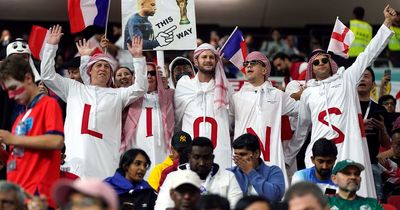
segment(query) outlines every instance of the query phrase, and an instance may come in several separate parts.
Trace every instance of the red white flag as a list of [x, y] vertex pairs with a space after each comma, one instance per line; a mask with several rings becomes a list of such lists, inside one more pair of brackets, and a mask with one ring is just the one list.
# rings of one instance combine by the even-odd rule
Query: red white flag
[[351, 45], [355, 38], [354, 33], [341, 22], [337, 17], [328, 48], [328, 51], [330, 51], [337, 55], [342, 56], [340, 57], [348, 58], [349, 56], [348, 52]]
[[29, 46], [33, 57], [39, 60], [41, 60], [41, 59], [43, 52], [42, 53], [44, 46], [45, 42], [49, 33], [48, 29], [41, 27], [42, 26], [33, 25], [32, 28], [28, 43]]

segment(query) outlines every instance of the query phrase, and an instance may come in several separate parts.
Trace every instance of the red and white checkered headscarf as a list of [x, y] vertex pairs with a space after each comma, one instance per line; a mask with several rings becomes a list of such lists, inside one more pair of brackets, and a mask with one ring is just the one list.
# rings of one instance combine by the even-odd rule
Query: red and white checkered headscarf
[[338, 70], [338, 66], [336, 62], [332, 59], [330, 54], [329, 54], [325, 51], [321, 49], [316, 49], [311, 53], [309, 57], [310, 57], [308, 62], [306, 76], [306, 81], [310, 80], [315, 78], [315, 75], [313, 73], [313, 64], [312, 64], [316, 57], [320, 55], [323, 55], [329, 58], [329, 62], [331, 70], [331, 75], [335, 75]]
[[263, 62], [265, 65], [266, 71], [267, 69], [267, 74], [265, 76], [266, 80], [269, 76], [271, 71], [271, 65], [269, 60], [263, 53], [256, 51], [254, 51], [247, 55], [247, 56], [245, 60], [246, 61], [258, 60]]
[[87, 73], [89, 76], [90, 77], [93, 64], [101, 60], [105, 61], [109, 64], [111, 68], [110, 77], [109, 81], [107, 83], [107, 87], [111, 87], [112, 85], [113, 72], [117, 69], [118, 63], [114, 58], [109, 55], [103, 54], [104, 53], [101, 53], [91, 56], [87, 65]]
[[197, 59], [201, 53], [208, 50], [210, 51], [215, 55], [217, 62], [215, 70], [215, 83], [214, 98], [215, 110], [228, 105], [229, 103], [228, 93], [229, 83], [226, 77], [221, 59], [220, 58], [219, 54], [212, 44], [204, 43], [197, 47], [194, 52], [194, 58]]

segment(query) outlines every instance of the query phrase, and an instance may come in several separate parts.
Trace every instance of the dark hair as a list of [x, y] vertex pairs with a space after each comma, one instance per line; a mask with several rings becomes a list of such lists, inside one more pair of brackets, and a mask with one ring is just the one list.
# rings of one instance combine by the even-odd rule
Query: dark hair
[[16, 80], [21, 82], [25, 80], [25, 76], [28, 72], [32, 77], [32, 80], [35, 81], [35, 79], [31, 68], [29, 62], [24, 59], [17, 54], [12, 54], [14, 55], [11, 55], [5, 59], [3, 61], [0, 66], [0, 79], [4, 81], [7, 77], [11, 77]]
[[221, 196], [217, 194], [208, 194], [206, 195], [202, 195], [196, 205], [196, 209], [199, 210], [212, 210], [210, 209], [217, 210], [230, 210], [230, 204], [228, 200], [224, 197]]
[[204, 147], [209, 147], [213, 152], [214, 148], [214, 147], [210, 139], [206, 137], [197, 137], [193, 139], [192, 144], [190, 150], [191, 153], [193, 147], [195, 146]]
[[338, 153], [337, 148], [333, 141], [325, 138], [319, 138], [314, 144], [312, 148], [313, 157], [320, 156], [325, 157], [329, 156], [330, 157], [336, 157]]
[[393, 99], [395, 106], [396, 104], [396, 99], [391, 95], [384, 95], [380, 97], [378, 101], [378, 104], [380, 105], [384, 104], [382, 103], [391, 99], [392, 101]]
[[277, 53], [273, 58], [273, 61], [277, 59], [279, 59], [283, 60], [288, 59], [290, 62], [291, 59], [287, 54], [281, 52]]
[[265, 199], [263, 197], [252, 195], [248, 196], [245, 196], [243, 197], [237, 202], [234, 210], [243, 210], [250, 206], [251, 205], [256, 202], [263, 202], [267, 204], [267, 206], [270, 206], [269, 202]]
[[252, 152], [255, 152], [260, 150], [260, 144], [258, 140], [258, 137], [254, 135], [249, 133], [245, 133], [233, 141], [232, 147], [235, 149], [244, 149], [248, 150]]
[[135, 148], [133, 149], [131, 149], [122, 154], [120, 159], [118, 171], [124, 176], [125, 176], [125, 173], [130, 164], [134, 161], [137, 156], [138, 155], [140, 154], [144, 156], [149, 166], [151, 165], [151, 161], [149, 157], [145, 151], [141, 149]]
[[375, 82], [375, 74], [373, 70], [369, 65], [365, 70], [365, 71], [369, 71], [371, 74], [372, 78], [372, 82]]
[[362, 20], [364, 19], [364, 15], [365, 11], [363, 7], [357, 6], [359, 7], [355, 7], [353, 11], [353, 13], [356, 19]]
[[306, 195], [310, 194], [315, 197], [321, 206], [324, 207], [328, 205], [328, 203], [327, 199], [324, 195], [321, 190], [316, 184], [309, 182], [298, 182], [290, 187], [287, 191], [285, 195], [284, 202], [289, 202], [292, 198], [297, 197], [302, 197]]

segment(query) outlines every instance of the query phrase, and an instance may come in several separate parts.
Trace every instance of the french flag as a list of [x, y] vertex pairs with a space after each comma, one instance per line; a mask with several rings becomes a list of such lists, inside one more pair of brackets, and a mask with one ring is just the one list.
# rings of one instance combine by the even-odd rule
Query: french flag
[[245, 59], [247, 56], [247, 47], [245, 42], [241, 31], [236, 27], [225, 43], [221, 49], [221, 53], [225, 59], [229, 60], [230, 62], [244, 73], [245, 73], [245, 68], [243, 67], [243, 63]]
[[49, 30], [46, 28], [40, 27], [42, 26], [33, 25], [31, 31], [28, 42], [29, 47], [31, 51], [31, 53], [33, 57], [39, 60], [41, 60], [43, 52], [45, 42], [47, 39], [48, 34], [49, 36]]
[[107, 20], [108, 13], [109, 7], [109, 0], [68, 0], [68, 11], [71, 29], [71, 33], [75, 33], [83, 31], [87, 27], [93, 25], [101, 27], [105, 27]]

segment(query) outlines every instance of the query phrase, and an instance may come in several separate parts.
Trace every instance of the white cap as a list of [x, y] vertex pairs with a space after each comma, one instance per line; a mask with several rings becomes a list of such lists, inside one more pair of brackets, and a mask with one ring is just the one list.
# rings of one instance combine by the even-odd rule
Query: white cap
[[185, 170], [180, 170], [176, 171], [173, 175], [172, 182], [172, 188], [174, 189], [184, 184], [190, 184], [200, 189], [202, 181], [201, 181], [200, 177], [196, 173], [189, 169]]

